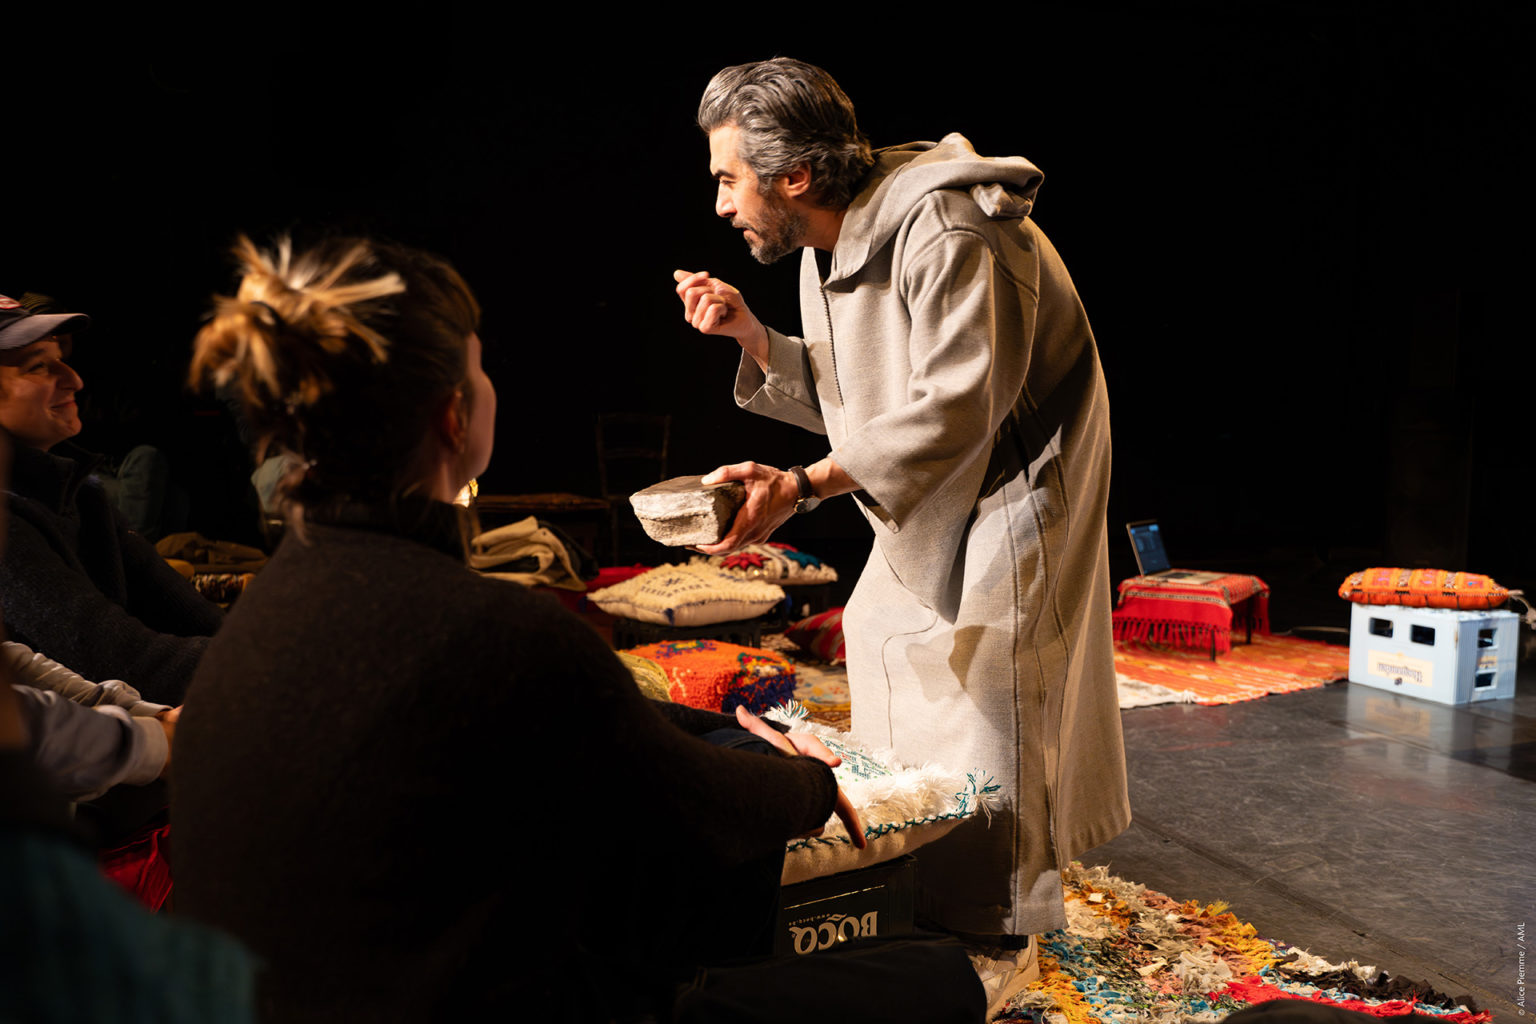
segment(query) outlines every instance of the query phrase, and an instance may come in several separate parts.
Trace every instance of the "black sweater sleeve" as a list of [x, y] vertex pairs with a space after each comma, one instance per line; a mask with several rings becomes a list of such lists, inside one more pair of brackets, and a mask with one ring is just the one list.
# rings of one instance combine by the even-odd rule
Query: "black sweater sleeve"
[[698, 733], [736, 725], [734, 717], [645, 700], [622, 663], [583, 627], [575, 623], [561, 631], [570, 644], [558, 655], [564, 670], [586, 681], [591, 700], [583, 715], [589, 732], [611, 737], [613, 759], [632, 773], [631, 784], [641, 788], [654, 827], [674, 838], [698, 843], [725, 863], [741, 863], [779, 848], [788, 840], [823, 825], [833, 812], [838, 787], [830, 767], [815, 758], [776, 756], [719, 747], [696, 738]]
[[[13, 504], [7, 532], [7, 548], [0, 571], [5, 621], [11, 636], [90, 679], [121, 678], [140, 690], [147, 700], [179, 705], [210, 635], [221, 621], [221, 614], [163, 562], [145, 542], [134, 534], [125, 554], [125, 570], [131, 570], [130, 583], [144, 598], [161, 628], [153, 628], [102, 592], [92, 579], [69, 562], [37, 525], [18, 513]], [[181, 606], [185, 614], [173, 615], [174, 606]]]

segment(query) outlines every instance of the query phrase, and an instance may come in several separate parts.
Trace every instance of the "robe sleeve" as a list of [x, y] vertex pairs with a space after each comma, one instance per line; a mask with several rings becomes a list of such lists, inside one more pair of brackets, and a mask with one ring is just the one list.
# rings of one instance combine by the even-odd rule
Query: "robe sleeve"
[[827, 432], [824, 424], [806, 347], [801, 339], [784, 335], [768, 327], [769, 347], [769, 365], [766, 373], [743, 351], [736, 381], [735, 396], [738, 406], [748, 411], [786, 422], [823, 435]]

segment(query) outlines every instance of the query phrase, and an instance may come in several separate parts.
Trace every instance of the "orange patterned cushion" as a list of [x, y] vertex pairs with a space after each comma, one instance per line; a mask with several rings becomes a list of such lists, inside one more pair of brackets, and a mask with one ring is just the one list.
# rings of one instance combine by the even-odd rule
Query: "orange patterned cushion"
[[1498, 607], [1508, 598], [1508, 591], [1486, 575], [1430, 569], [1371, 568], [1350, 575], [1339, 588], [1340, 597], [1363, 604], [1478, 610]]
[[660, 642], [633, 648], [626, 653], [655, 662], [667, 676], [671, 701], [702, 709], [730, 713], [739, 705], [758, 715], [793, 698], [796, 679], [793, 666], [776, 652], [705, 639]]

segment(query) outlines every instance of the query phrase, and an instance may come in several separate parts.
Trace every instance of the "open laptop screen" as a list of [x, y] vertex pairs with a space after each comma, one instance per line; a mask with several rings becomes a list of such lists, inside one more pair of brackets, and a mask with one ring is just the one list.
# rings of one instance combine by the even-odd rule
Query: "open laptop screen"
[[1170, 566], [1158, 525], [1154, 519], [1127, 523], [1127, 529], [1133, 546], [1139, 573], [1145, 575], [1169, 570]]

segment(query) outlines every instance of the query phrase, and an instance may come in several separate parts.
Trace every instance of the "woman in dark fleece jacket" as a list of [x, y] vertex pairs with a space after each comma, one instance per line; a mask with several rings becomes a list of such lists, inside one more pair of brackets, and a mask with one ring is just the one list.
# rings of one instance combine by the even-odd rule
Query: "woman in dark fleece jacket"
[[178, 731], [174, 799], [178, 909], [239, 935], [266, 962], [258, 990], [262, 1015], [273, 1020], [613, 1019], [659, 1008], [720, 936], [763, 931], [786, 839], [821, 826], [840, 797], [829, 767], [816, 757], [754, 753], [706, 742], [698, 736], [737, 724], [726, 717], [643, 700], [627, 671], [591, 630], [545, 597], [465, 569], [460, 519], [450, 500], [490, 459], [496, 395], [481, 366], [477, 304], [456, 272], [433, 256], [371, 242], [330, 242], [296, 257], [285, 242], [268, 254], [241, 240], [238, 296], [222, 299], [196, 344], [193, 377], [235, 387], [266, 443], [303, 463], [287, 484], [290, 532], [210, 645], [196, 675]]

